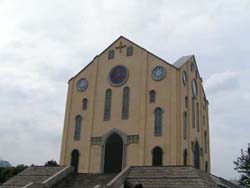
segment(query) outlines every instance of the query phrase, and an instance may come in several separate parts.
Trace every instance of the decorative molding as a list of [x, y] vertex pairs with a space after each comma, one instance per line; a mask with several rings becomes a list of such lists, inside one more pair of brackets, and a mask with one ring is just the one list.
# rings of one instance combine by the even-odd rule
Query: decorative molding
[[91, 145], [102, 145], [102, 137], [91, 137]]
[[137, 145], [139, 142], [139, 135], [128, 135], [128, 144], [136, 143]]

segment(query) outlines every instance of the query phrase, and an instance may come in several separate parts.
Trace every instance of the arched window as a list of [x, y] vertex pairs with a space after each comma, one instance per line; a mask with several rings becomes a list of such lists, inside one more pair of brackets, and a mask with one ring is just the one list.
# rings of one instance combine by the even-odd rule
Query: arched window
[[199, 119], [199, 104], [197, 101], [196, 106], [196, 118], [197, 132], [201, 131], [200, 130], [200, 126]]
[[104, 120], [106, 121], [110, 120], [111, 107], [111, 103], [112, 93], [111, 89], [107, 89], [105, 95], [105, 99], [104, 114]]
[[155, 147], [152, 152], [153, 155], [152, 160], [152, 166], [162, 166], [162, 158], [163, 152], [161, 148], [159, 147]]
[[192, 127], [195, 128], [195, 99], [193, 96], [192, 101]]
[[122, 119], [128, 119], [129, 111], [129, 98], [130, 92], [129, 87], [124, 87], [123, 92], [123, 96], [122, 111]]
[[203, 115], [203, 125], [205, 128], [205, 122], [206, 118], [205, 120], [205, 115]]
[[82, 118], [79, 114], [77, 117], [76, 115], [75, 122], [75, 129], [74, 136], [74, 140], [80, 140], [81, 126]]
[[79, 151], [76, 149], [74, 149], [71, 153], [71, 166], [74, 167], [74, 173], [77, 173], [78, 172], [79, 160]]
[[82, 103], [82, 109], [85, 110], [87, 109], [87, 105], [88, 101], [87, 98], [83, 98]]
[[183, 165], [186, 166], [187, 166], [187, 149], [185, 149], [183, 153]]
[[207, 153], [207, 133], [208, 132], [204, 131], [204, 139], [205, 149], [205, 153]]
[[200, 169], [200, 149], [198, 141], [197, 140], [195, 144], [194, 157], [194, 164], [195, 168]]
[[205, 164], [205, 171], [208, 172], [208, 161], [206, 161]]
[[154, 128], [155, 136], [161, 136], [162, 134], [162, 116], [163, 110], [160, 108], [156, 108], [154, 112], [155, 114], [155, 123]]
[[115, 53], [115, 51], [113, 50], [109, 50], [108, 55], [108, 59], [114, 59]]
[[187, 125], [188, 121], [187, 120], [187, 112], [184, 112], [183, 121], [183, 136], [186, 141], [187, 138]]
[[156, 98], [156, 92], [153, 90], [152, 89], [149, 93], [150, 97], [150, 103], [154, 103]]

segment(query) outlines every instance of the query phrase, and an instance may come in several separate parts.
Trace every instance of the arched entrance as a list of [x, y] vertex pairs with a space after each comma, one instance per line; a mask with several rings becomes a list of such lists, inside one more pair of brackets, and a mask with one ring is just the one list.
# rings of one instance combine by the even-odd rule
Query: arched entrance
[[152, 158], [152, 166], [162, 166], [162, 158], [163, 152], [161, 148], [159, 147], [155, 147], [152, 152], [153, 157]]
[[71, 154], [71, 166], [74, 167], [74, 173], [77, 173], [78, 172], [79, 158], [79, 151], [76, 149], [74, 149]]
[[195, 168], [200, 169], [200, 149], [198, 141], [197, 140], [195, 144], [194, 159], [194, 164]]
[[124, 144], [122, 139], [117, 133], [113, 133], [107, 140], [105, 145], [105, 149], [104, 168], [104, 173], [117, 173], [121, 171], [122, 170], [123, 154], [123, 150]]

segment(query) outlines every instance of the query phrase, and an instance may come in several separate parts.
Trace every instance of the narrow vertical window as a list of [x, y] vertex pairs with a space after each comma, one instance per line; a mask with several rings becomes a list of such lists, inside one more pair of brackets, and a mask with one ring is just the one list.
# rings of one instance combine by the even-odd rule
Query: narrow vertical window
[[186, 95], [185, 100], [185, 108], [188, 108], [188, 97]]
[[122, 119], [128, 119], [129, 111], [129, 99], [130, 91], [128, 87], [124, 87], [123, 92], [123, 96], [122, 111]]
[[162, 114], [163, 112], [161, 108], [156, 108], [154, 114], [155, 112], [155, 131], [154, 129], [155, 133], [155, 136], [161, 136], [162, 134]]
[[193, 96], [192, 101], [192, 127], [195, 128], [195, 99]]
[[196, 118], [197, 132], [201, 131], [200, 130], [200, 126], [199, 119], [199, 104], [197, 101], [196, 106]]
[[127, 47], [127, 56], [132, 56], [133, 54], [133, 47], [131, 46], [129, 47]]
[[155, 101], [156, 96], [156, 92], [153, 90], [152, 89], [149, 93], [150, 97], [150, 103], [154, 103]]
[[82, 118], [79, 114], [77, 117], [76, 115], [75, 122], [75, 129], [74, 136], [74, 140], [80, 140], [81, 125]]
[[114, 59], [115, 53], [115, 51], [113, 50], [109, 50], [108, 55], [108, 59]]
[[152, 160], [152, 166], [162, 166], [162, 158], [163, 152], [161, 148], [159, 147], [155, 147], [152, 152], [153, 155]]
[[112, 93], [111, 89], [107, 89], [105, 95], [105, 99], [104, 114], [104, 120], [106, 121], [110, 120], [111, 107], [111, 103]]
[[205, 149], [205, 153], [207, 153], [207, 145], [208, 147], [207, 143], [208, 145], [207, 138], [207, 133], [208, 132], [204, 131], [204, 139]]
[[206, 118], [205, 120], [205, 115], [203, 115], [203, 125], [205, 128], [205, 122]]
[[183, 155], [183, 165], [186, 166], [187, 166], [187, 149], [185, 149]]
[[183, 121], [183, 135], [185, 141], [187, 138], [187, 112], [184, 112]]
[[83, 98], [82, 103], [82, 109], [85, 110], [87, 109], [87, 105], [88, 101], [87, 98]]

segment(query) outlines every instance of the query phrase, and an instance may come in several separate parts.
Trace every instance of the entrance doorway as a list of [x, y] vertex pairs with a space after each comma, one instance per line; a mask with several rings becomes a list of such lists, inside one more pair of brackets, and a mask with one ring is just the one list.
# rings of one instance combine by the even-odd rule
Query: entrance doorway
[[79, 151], [76, 149], [74, 149], [71, 154], [71, 165], [74, 169], [74, 173], [78, 173], [78, 169], [79, 159]]
[[114, 133], [107, 139], [105, 146], [105, 150], [104, 167], [104, 173], [117, 173], [121, 171], [122, 170], [123, 154], [123, 148], [124, 146], [122, 138], [118, 135], [118, 134]]
[[199, 144], [196, 140], [195, 146], [194, 157], [194, 164], [195, 168], [200, 169], [200, 149]]

